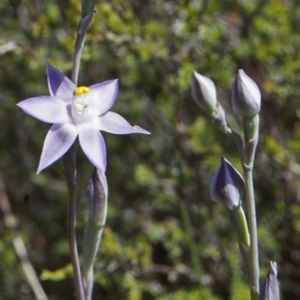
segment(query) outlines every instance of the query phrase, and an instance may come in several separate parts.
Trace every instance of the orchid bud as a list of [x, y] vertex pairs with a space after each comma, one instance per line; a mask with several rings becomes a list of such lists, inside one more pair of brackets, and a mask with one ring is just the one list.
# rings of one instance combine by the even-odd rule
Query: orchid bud
[[259, 300], [279, 300], [280, 298], [279, 285], [277, 278], [277, 266], [276, 262], [270, 261], [270, 269], [260, 288], [260, 291]]
[[233, 82], [231, 91], [232, 93], [232, 105], [233, 111], [237, 114], [241, 116], [246, 117], [257, 115], [260, 111], [261, 101], [261, 95], [258, 87], [254, 81], [241, 69], [240, 69], [234, 82]]
[[95, 223], [100, 225], [104, 225], [107, 211], [107, 201], [108, 189], [107, 182], [105, 174], [101, 171], [95, 168], [90, 179], [89, 180], [86, 189], [86, 195], [89, 206], [89, 219]]
[[245, 186], [244, 180], [240, 173], [232, 166], [232, 164], [223, 157], [222, 157], [221, 161], [221, 165], [215, 174], [210, 187], [210, 195], [212, 200], [217, 203], [221, 202], [228, 210], [233, 210], [240, 206], [241, 199], [244, 189], [244, 184]]
[[104, 225], [105, 225], [107, 210], [107, 204], [108, 188], [105, 173], [95, 168], [89, 181], [87, 185], [86, 192], [86, 196], [88, 201], [89, 207], [89, 216], [87, 225], [85, 231], [83, 245], [83, 270], [85, 278], [87, 279], [91, 273], [93, 268], [93, 264], [98, 250], [102, 235]]
[[214, 83], [210, 79], [206, 77], [201, 75], [195, 71], [193, 72], [192, 95], [197, 104], [207, 113], [209, 117], [214, 118], [217, 116], [218, 112], [218, 106], [217, 108], [218, 103], [216, 93], [216, 89]]

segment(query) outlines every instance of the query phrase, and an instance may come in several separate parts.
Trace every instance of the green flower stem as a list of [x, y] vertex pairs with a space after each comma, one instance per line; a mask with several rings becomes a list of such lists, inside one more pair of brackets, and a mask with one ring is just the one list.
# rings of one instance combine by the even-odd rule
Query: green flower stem
[[250, 238], [249, 264], [250, 276], [250, 286], [251, 300], [257, 300], [259, 296], [259, 265], [258, 244], [257, 227], [256, 208], [254, 191], [253, 182], [253, 176], [252, 172], [253, 168], [256, 149], [258, 143], [259, 121], [259, 116], [257, 115], [250, 118], [243, 118], [243, 123], [245, 144], [243, 165], [243, 169], [245, 184], [245, 189], [247, 209], [247, 213], [249, 226]]
[[259, 116], [257, 115], [251, 118], [243, 118], [244, 137], [245, 142], [240, 135], [228, 127], [222, 131], [236, 141], [240, 157], [242, 164], [245, 183], [245, 188], [247, 211], [250, 239], [250, 244], [248, 261], [250, 276], [250, 286], [251, 300], [258, 300], [259, 292], [259, 262], [258, 251], [257, 228], [256, 212], [252, 170], [253, 170], [254, 159], [258, 140]]
[[74, 48], [73, 64], [72, 75], [72, 81], [77, 85], [78, 81], [78, 77], [79, 71], [82, 52], [87, 31], [88, 28], [92, 20], [93, 15], [93, 11], [91, 13], [84, 17], [85, 18], [80, 18], [79, 24], [78, 26], [77, 35]]
[[92, 294], [94, 282], [94, 271], [92, 267], [89, 271], [89, 272], [86, 279], [85, 278], [86, 282], [85, 291], [86, 300], [88, 300], [92, 299]]
[[259, 133], [258, 135], [259, 129], [259, 116], [257, 115], [253, 117], [243, 118], [243, 124], [245, 144], [244, 153], [244, 158], [243, 162], [244, 166], [248, 168], [248, 169], [252, 169], [254, 164], [256, 149], [258, 143]]
[[[77, 195], [76, 168], [76, 156], [77, 142], [75, 146], [74, 146], [64, 155], [63, 160], [66, 171], [67, 183], [69, 194], [68, 224], [68, 237], [70, 249], [72, 265], [74, 270], [75, 284], [76, 296], [77, 300], [85, 300], [83, 284], [78, 253], [76, 237], [76, 217]], [[72, 75], [72, 81], [77, 85], [78, 81], [78, 77], [81, 58], [82, 51], [84, 44], [85, 36], [89, 25], [92, 19], [93, 13], [92, 13], [87, 16], [84, 19], [80, 18], [74, 50], [73, 62]]]
[[252, 169], [244, 168], [245, 191], [246, 195], [247, 211], [249, 227], [250, 237], [250, 247], [249, 256], [248, 261], [249, 259], [250, 280], [250, 284], [251, 300], [258, 300], [259, 292], [259, 263], [258, 250], [257, 229], [256, 212], [254, 192], [253, 184]]
[[63, 156], [63, 162], [65, 167], [66, 173], [67, 183], [69, 194], [68, 224], [68, 237], [72, 263], [74, 274], [75, 280], [75, 284], [76, 296], [77, 300], [85, 300], [82, 277], [79, 260], [77, 247], [76, 236], [76, 217], [77, 193], [76, 170], [76, 156], [74, 146]]

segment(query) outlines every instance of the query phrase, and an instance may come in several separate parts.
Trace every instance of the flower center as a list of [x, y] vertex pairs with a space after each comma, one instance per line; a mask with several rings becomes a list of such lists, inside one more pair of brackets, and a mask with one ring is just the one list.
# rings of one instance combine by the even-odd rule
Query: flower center
[[89, 88], [85, 86], [79, 86], [81, 87], [77, 87], [74, 92], [74, 95], [81, 96], [84, 94], [90, 93], [89, 92]]
[[80, 86], [75, 89], [73, 97], [72, 108], [72, 115], [75, 121], [78, 122], [85, 120], [88, 116], [89, 115], [85, 113], [88, 111], [89, 100], [88, 96], [89, 92], [89, 88], [84, 86]]

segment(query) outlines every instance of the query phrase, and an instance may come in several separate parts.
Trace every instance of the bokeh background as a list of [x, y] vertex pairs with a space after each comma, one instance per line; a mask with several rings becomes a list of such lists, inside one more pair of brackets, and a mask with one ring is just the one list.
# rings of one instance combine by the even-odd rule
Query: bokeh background
[[[223, 155], [241, 170], [234, 142], [214, 129], [191, 98], [191, 74], [194, 69], [212, 79], [218, 88], [218, 98], [226, 109], [228, 122], [232, 128], [241, 132], [240, 120], [233, 113], [230, 106], [230, 88], [238, 69], [242, 68], [260, 87], [262, 95], [260, 142], [258, 149], [254, 174], [258, 214], [261, 278], [267, 274], [270, 259], [278, 263], [282, 299], [300, 299], [300, 208], [299, 204], [300, 146], [300, 3], [296, 0], [256, 0], [252, 1], [182, 0], [171, 1], [151, 0], [122, 0], [100, 1], [96, 5], [96, 12], [86, 39], [79, 80], [80, 85], [87, 85], [119, 77], [120, 89], [118, 99], [113, 109], [131, 122], [151, 131], [152, 135], [115, 136], [104, 133], [108, 154], [109, 205], [107, 222], [95, 268], [94, 299], [113, 300], [149, 300], [248, 299], [248, 288], [234, 232], [223, 207], [212, 202], [209, 196], [209, 185]], [[16, 103], [29, 97], [48, 94], [46, 76], [46, 62], [53, 64], [67, 75], [71, 75], [73, 47], [80, 11], [80, 1], [1, 0], [0, 5], [0, 217], [0, 300], [35, 299], [13, 243], [18, 237], [24, 241], [30, 263], [36, 272], [44, 290], [51, 300], [75, 299], [68, 245], [66, 237], [67, 195], [64, 169], [60, 160], [37, 176], [36, 172], [44, 138], [50, 126], [28, 116], [16, 107]], [[77, 157], [79, 193], [77, 229], [80, 253], [87, 214], [85, 186], [92, 171], [92, 166], [80, 150]]]

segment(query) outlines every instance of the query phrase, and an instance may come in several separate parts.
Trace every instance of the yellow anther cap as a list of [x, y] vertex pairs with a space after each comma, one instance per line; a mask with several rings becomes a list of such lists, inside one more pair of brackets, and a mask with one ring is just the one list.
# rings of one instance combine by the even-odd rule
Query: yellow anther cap
[[77, 87], [74, 92], [74, 95], [81, 96], [84, 94], [90, 93], [89, 92], [89, 88], [85, 86], [79, 86], [81, 87]]

